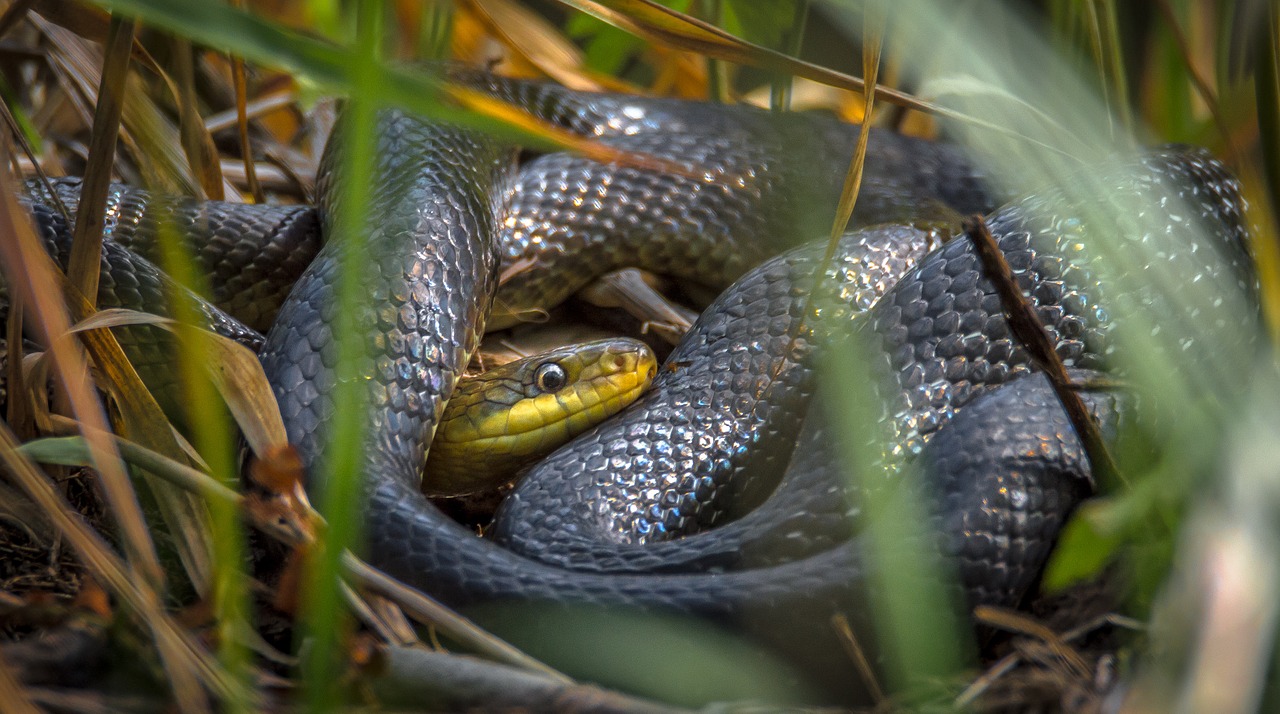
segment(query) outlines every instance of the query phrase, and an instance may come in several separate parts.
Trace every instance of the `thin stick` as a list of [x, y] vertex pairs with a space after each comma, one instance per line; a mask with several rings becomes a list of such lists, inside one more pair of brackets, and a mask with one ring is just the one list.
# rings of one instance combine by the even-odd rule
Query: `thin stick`
[[1008, 263], [982, 217], [977, 214], [964, 222], [965, 235], [972, 241], [999, 296], [1012, 333], [1026, 347], [1036, 365], [1045, 372], [1057, 396], [1067, 413], [1084, 447], [1092, 468], [1091, 480], [1096, 483], [1100, 474], [1126, 483], [1101, 435], [1100, 429], [1067, 372], [1032, 304], [1019, 288]]
[[[249, 134], [249, 121], [247, 111], [247, 88], [244, 58], [233, 54], [231, 57], [233, 82], [235, 91], [238, 135], [244, 164], [246, 181], [255, 203], [265, 203], [265, 195], [258, 180], [252, 150], [252, 145]], [[242, 8], [244, 0], [233, 0], [232, 5], [238, 9]]]
[[879, 707], [885, 705], [888, 700], [864, 651], [860, 645], [854, 632], [847, 618], [842, 614], [835, 614], [831, 621], [839, 636], [838, 639], [853, 662], [873, 701]]
[[373, 568], [348, 552], [343, 554], [342, 565], [347, 574], [366, 588], [392, 600], [405, 609], [408, 615], [426, 624], [430, 624], [449, 636], [469, 644], [482, 653], [502, 662], [541, 673], [558, 681], [567, 683], [573, 680], [490, 634], [433, 599]]

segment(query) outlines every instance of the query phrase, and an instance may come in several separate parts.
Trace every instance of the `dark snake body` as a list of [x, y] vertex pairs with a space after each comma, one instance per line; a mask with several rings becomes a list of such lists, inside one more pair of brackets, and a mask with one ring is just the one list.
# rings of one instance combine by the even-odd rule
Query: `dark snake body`
[[[603, 256], [609, 232], [626, 227], [668, 267], [706, 261], [666, 246], [672, 236], [712, 235], [713, 284], [733, 278], [765, 253], [815, 236], [810, 228], [785, 226], [829, 205], [852, 143], [851, 130], [820, 119], [796, 120], [749, 110], [624, 97], [580, 95], [553, 86], [471, 80], [572, 128], [625, 147], [709, 165], [702, 181], [603, 167], [567, 155], [535, 158], [528, 173], [510, 170], [511, 149], [472, 133], [384, 111], [367, 244], [370, 272], [358, 311], [371, 405], [362, 472], [369, 556], [389, 573], [450, 603], [573, 603], [694, 614], [799, 642], [822, 657], [836, 648], [826, 622], [838, 611], [865, 625], [867, 547], [846, 517], [858, 508], [829, 449], [833, 428], [812, 414], [801, 428], [815, 354], [837, 351], [851, 324], [873, 355], [892, 439], [878, 462], [888, 474], [907, 462], [924, 466], [936, 508], [931, 522], [972, 603], [1013, 604], [1033, 582], [1064, 518], [1093, 488], [1079, 443], [1051, 393], [1009, 331], [996, 294], [967, 240], [928, 252], [928, 235], [905, 228], [870, 229], [845, 236], [797, 345], [791, 342], [820, 252], [800, 247], [751, 271], [702, 316], [648, 396], [631, 409], [555, 453], [536, 468], [501, 512], [496, 531], [511, 550], [482, 539], [445, 517], [418, 492], [418, 479], [440, 408], [477, 343], [496, 287], [500, 258], [492, 235], [506, 232], [508, 265], [555, 233]], [[1007, 206], [987, 221], [1069, 366], [1108, 370], [1114, 320], [1105, 305], [1124, 290], [1103, 285], [1102, 254], [1090, 244], [1107, 229], [1090, 224], [1070, 192], [1052, 192]], [[1205, 155], [1169, 150], [1111, 171], [1114, 195], [1152, 206], [1171, 194], [1189, 213], [1131, 237], [1135, 245], [1180, 246], [1171, 262], [1182, 277], [1250, 295], [1254, 287], [1236, 181]], [[334, 412], [334, 294], [344, 237], [326, 243], [281, 308], [260, 354], [294, 442], [314, 478], [327, 452], [324, 425]], [[948, 202], [967, 213], [991, 200], [958, 156], [884, 136], [885, 157], [869, 157], [870, 206], [878, 195]], [[1213, 316], [1229, 342], [1251, 340], [1253, 315], [1229, 300]], [[1118, 396], [1086, 397], [1107, 434], [1116, 430]], [[745, 500], [762, 506], [722, 528], [699, 532], [725, 518], [718, 504]], [[800, 136], [821, 137], [793, 160], [774, 155]], [[580, 271], [617, 267], [603, 257], [562, 257]], [[756, 254], [725, 240], [738, 230], [765, 242]], [[696, 147], [723, 138], [716, 156]]]
[[[747, 275], [711, 307], [669, 359], [689, 371], [661, 374], [650, 393], [626, 412], [541, 461], [506, 501], [496, 531], [508, 546], [565, 567], [606, 571], [643, 571], [697, 567], [734, 568], [815, 551], [848, 530], [811, 524], [840, 522], [838, 483], [817, 478], [812, 453], [831, 454], [813, 439], [795, 449], [806, 461], [789, 481], [802, 481], [741, 521], [701, 535], [657, 543], [710, 526], [724, 511], [714, 507], [718, 487], [748, 488], [753, 474], [778, 474], [763, 455], [752, 461], [734, 461], [732, 454], [754, 447], [786, 458], [798, 430], [797, 417], [810, 385], [809, 362], [776, 368], [797, 328], [805, 297], [788, 289], [811, 281], [823, 247], [811, 246], [783, 255]], [[958, 240], [924, 257], [927, 241], [917, 230], [878, 228], [847, 234], [810, 307], [823, 315], [816, 330], [854, 331], [882, 361], [871, 372], [887, 376], [881, 389], [892, 448], [883, 465], [907, 461], [973, 398], [1033, 372], [1031, 356], [1011, 335], [996, 293], [969, 242]], [[1039, 315], [1065, 364], [1085, 370], [1109, 370], [1114, 328], [1102, 279], [1107, 251], [1087, 252], [1090, 226], [1064, 212], [1070, 198], [1048, 191], [1002, 209], [987, 219], [1024, 292], [1037, 300]], [[1120, 205], [1146, 205], [1175, 190], [1206, 223], [1156, 225], [1164, 233], [1134, 235], [1132, 242], [1191, 246], [1161, 251], [1176, 276], [1252, 296], [1254, 282], [1235, 181], [1207, 156], [1166, 150], [1102, 176], [1110, 197]], [[1208, 363], [1229, 345], [1247, 346], [1256, 314], [1227, 302], [1214, 314], [1226, 325], [1220, 338], [1201, 338], [1180, 357], [1185, 361]], [[1088, 483], [1088, 466], [1075, 454], [1061, 457], [1077, 463], [1065, 471]], [[994, 602], [1009, 605], [1031, 582], [1025, 578]], [[858, 317], [879, 296], [882, 283], [905, 274], [865, 317]], [[968, 587], [982, 589], [983, 577], [963, 578]], [[797, 493], [824, 494], [807, 501], [793, 499]], [[990, 468], [997, 473], [998, 452], [989, 452]]]

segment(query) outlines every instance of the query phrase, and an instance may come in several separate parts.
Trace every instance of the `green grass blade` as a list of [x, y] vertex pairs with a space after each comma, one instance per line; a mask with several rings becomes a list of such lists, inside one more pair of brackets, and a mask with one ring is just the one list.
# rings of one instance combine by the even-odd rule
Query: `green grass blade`
[[379, 103], [387, 97], [388, 86], [379, 61], [383, 34], [382, 0], [363, 0], [358, 7], [358, 24], [352, 72], [356, 81], [346, 109], [346, 122], [338, 128], [345, 133], [346, 148], [341, 185], [343, 212], [336, 217], [335, 234], [328, 239], [342, 242], [337, 318], [333, 332], [338, 345], [333, 400], [339, 406], [327, 428], [332, 437], [317, 476], [323, 487], [319, 496], [320, 511], [329, 525], [324, 540], [319, 543], [307, 574], [309, 596], [304, 604], [303, 620], [309, 643], [301, 663], [308, 707], [314, 712], [334, 711], [341, 705], [340, 674], [346, 661], [344, 635], [350, 631], [351, 621], [344, 608], [340, 576], [343, 553], [361, 542], [362, 467], [368, 396], [361, 374], [365, 354], [364, 327], [357, 322], [358, 307], [364, 289], [365, 231], [374, 167], [376, 119]]

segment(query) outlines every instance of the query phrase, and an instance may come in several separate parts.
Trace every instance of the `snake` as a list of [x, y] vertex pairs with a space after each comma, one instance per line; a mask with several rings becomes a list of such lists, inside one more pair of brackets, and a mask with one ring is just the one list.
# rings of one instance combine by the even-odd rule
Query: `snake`
[[[871, 225], [843, 235], [830, 262], [811, 240], [825, 233], [856, 134], [832, 118], [571, 89], [465, 72], [454, 77], [609, 146], [684, 162], [689, 170], [669, 173], [599, 163], [568, 153], [526, 157], [504, 140], [390, 109], [379, 112], [371, 210], [361, 236], [340, 236], [342, 143], [331, 141], [321, 170], [317, 209], [198, 208], [204, 229], [249, 222], [254, 240], [269, 244], [296, 228], [307, 246], [278, 307], [258, 309], [266, 337], [252, 338], [313, 489], [322, 488], [336, 383], [335, 297], [345, 246], [356, 240], [369, 259], [356, 315], [360, 378], [368, 387], [367, 432], [359, 469], [368, 555], [376, 565], [408, 584], [501, 627], [508, 613], [593, 608], [684, 616], [726, 627], [811, 663], [842, 661], [830, 617], [846, 615], [860, 634], [875, 632], [869, 606], [877, 564], [857, 523], [861, 505], [831, 444], [846, 437], [823, 410], [839, 398], [815, 388], [815, 361], [868, 353], [874, 419], [887, 430], [871, 460], [880, 483], [912, 465], [926, 473], [928, 545], [950, 560], [969, 604], [1014, 604], [1030, 590], [1065, 519], [1095, 487], [1084, 448], [1043, 375], [1011, 333], [996, 292], [971, 242], [908, 225]], [[1099, 225], [1073, 187], [1048, 187], [999, 208], [986, 176], [956, 148], [873, 131], [857, 222], [876, 224], [937, 203], [961, 213], [982, 213], [1020, 288], [1032, 298], [1060, 357], [1081, 377], [1112, 373], [1120, 304], [1152, 305], [1163, 326], [1190, 322], [1183, 306], [1109, 278], [1105, 238], [1148, 251], [1179, 278], [1245, 297], [1195, 308], [1216, 333], [1185, 338], [1178, 357], [1204, 368], [1217, 353], [1254, 344], [1256, 288], [1238, 182], [1204, 151], [1165, 148], [1092, 171], [1110, 202], [1156, 207], [1123, 229]], [[637, 402], [540, 460], [508, 497], [486, 539], [450, 520], [424, 496], [419, 483], [441, 415], [483, 333], [550, 307], [602, 271], [639, 262], [657, 271], [728, 290], [707, 308]], [[1100, 391], [1083, 396], [1105, 435], [1118, 433], [1124, 411], [1121, 394]], [[128, 280], [104, 280], [104, 290], [160, 281], [122, 248], [105, 248], [108, 260], [136, 266]], [[229, 334], [240, 330], [212, 306], [205, 319]], [[148, 218], [114, 223], [123, 235]], [[534, 638], [517, 641], [554, 661]], [[53, 218], [36, 216], [49, 239]], [[258, 210], [288, 214], [260, 222]]]

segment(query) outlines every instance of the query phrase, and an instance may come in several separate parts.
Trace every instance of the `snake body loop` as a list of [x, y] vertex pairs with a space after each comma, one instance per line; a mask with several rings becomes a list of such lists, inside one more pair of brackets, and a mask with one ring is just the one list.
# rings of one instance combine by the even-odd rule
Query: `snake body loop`
[[[431, 125], [395, 110], [380, 112], [377, 156], [370, 195], [375, 197], [364, 236], [331, 236], [285, 301], [259, 355], [277, 398], [288, 434], [313, 478], [320, 470], [329, 436], [324, 428], [339, 405], [334, 403], [336, 290], [343, 250], [366, 250], [366, 274], [354, 324], [362, 326], [359, 379], [369, 386], [363, 481], [373, 490], [391, 481], [415, 489], [425, 463], [427, 449], [445, 403], [480, 339], [497, 280], [492, 191], [513, 157], [512, 151], [485, 137], [444, 126]], [[328, 228], [338, 224], [334, 214], [342, 210], [340, 182], [329, 172], [320, 192]], [[340, 162], [340, 143], [331, 142], [324, 166]]]

